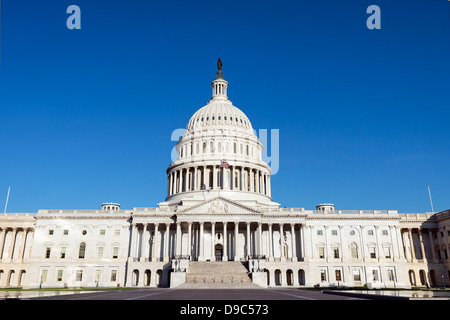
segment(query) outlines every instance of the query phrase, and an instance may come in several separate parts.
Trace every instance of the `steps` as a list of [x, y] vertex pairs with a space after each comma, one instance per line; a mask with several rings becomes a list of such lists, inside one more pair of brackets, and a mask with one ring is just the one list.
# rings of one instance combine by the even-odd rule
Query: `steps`
[[248, 270], [246, 266], [246, 262], [233, 261], [213, 262], [201, 262], [198, 261], [194, 262], [190, 262], [188, 271], [186, 275], [186, 283], [180, 286], [183, 288], [252, 288], [257, 287], [250, 278]]

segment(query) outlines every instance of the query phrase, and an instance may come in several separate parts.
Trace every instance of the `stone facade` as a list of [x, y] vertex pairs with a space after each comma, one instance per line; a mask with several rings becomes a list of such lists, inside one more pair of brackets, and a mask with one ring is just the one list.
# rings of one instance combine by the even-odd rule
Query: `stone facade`
[[177, 156], [167, 169], [167, 198], [156, 207], [121, 210], [117, 203], [105, 203], [100, 210], [40, 210], [36, 213], [0, 214], [0, 286], [32, 288], [41, 287], [57, 287], [176, 286], [186, 282], [192, 262], [225, 261], [240, 261], [245, 263], [254, 283], [263, 286], [367, 286], [377, 288], [408, 288], [412, 286], [432, 286], [449, 285], [449, 248], [450, 210], [434, 214], [401, 214], [394, 210], [336, 210], [333, 204], [319, 204], [314, 211], [301, 208], [283, 208], [271, 199], [271, 169], [262, 159], [262, 145], [254, 133], [250, 121], [244, 113], [233, 105], [227, 96], [227, 84], [220, 69], [217, 78], [212, 82], [213, 94], [211, 100], [194, 114], [188, 123], [185, 134], [176, 145]]

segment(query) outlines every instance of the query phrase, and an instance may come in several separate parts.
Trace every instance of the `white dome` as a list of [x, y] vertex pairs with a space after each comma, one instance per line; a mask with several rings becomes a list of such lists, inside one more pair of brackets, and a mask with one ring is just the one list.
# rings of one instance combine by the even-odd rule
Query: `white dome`
[[213, 99], [205, 106], [199, 109], [191, 118], [187, 126], [187, 131], [191, 131], [209, 126], [233, 126], [251, 130], [253, 131], [252, 126], [247, 116], [238, 108], [232, 105], [231, 101], [221, 99], [219, 100]]

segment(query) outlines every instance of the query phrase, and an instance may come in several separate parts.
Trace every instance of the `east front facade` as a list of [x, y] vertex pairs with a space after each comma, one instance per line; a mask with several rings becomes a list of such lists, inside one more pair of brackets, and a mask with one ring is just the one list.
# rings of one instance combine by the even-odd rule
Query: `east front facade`
[[46, 288], [63, 287], [154, 287], [199, 286], [203, 285], [241, 287], [248, 285], [265, 287], [286, 286], [306, 287], [319, 286], [366, 286], [370, 288], [410, 288], [416, 286], [438, 286], [449, 285], [450, 267], [449, 253], [450, 210], [433, 214], [399, 213], [395, 210], [342, 210], [329, 203], [318, 204], [315, 209], [286, 208], [273, 201], [271, 195], [271, 168], [262, 159], [263, 146], [255, 134], [250, 121], [244, 113], [232, 104], [227, 95], [228, 83], [223, 77], [221, 61], [219, 59], [217, 76], [212, 83], [212, 96], [206, 105], [195, 112], [189, 121], [185, 133], [176, 145], [177, 157], [167, 168], [167, 198], [155, 207], [135, 208], [123, 211], [117, 203], [104, 203], [100, 208], [92, 210], [40, 210], [36, 213], [7, 213], [0, 215], [0, 287]]

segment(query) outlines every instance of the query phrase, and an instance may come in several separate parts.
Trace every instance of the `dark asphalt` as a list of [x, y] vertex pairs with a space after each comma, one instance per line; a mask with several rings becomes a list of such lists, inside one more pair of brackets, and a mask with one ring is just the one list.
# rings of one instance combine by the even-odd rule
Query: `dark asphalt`
[[290, 288], [233, 289], [204, 289], [150, 288], [142, 288], [138, 289], [117, 290], [109, 291], [47, 297], [33, 298], [31, 300], [187, 300], [229, 300], [233, 301], [242, 300], [250, 301], [259, 300], [350, 300], [362, 300], [364, 299], [353, 297], [349, 297], [332, 294], [327, 294], [314, 290], [310, 290]]

